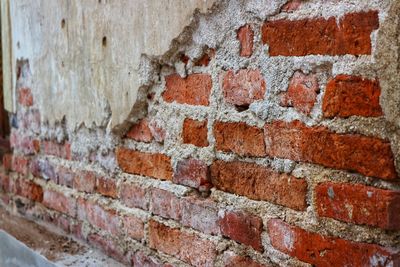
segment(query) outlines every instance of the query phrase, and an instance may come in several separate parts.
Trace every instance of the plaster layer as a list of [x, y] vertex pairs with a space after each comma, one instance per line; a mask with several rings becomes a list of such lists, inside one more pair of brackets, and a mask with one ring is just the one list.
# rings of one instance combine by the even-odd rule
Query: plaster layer
[[[88, 127], [109, 125], [111, 128], [123, 122], [127, 117], [137, 97], [137, 90], [145, 81], [144, 77], [140, 77], [139, 67], [142, 55], [159, 56], [168, 51], [172, 40], [177, 37], [192, 20], [194, 11], [206, 12], [216, 0], [154, 1], [129, 0], [119, 1], [98, 0], [82, 1], [66, 1], [25, 0], [21, 1], [10, 1], [10, 17], [12, 28], [12, 55], [15, 67], [17, 60], [28, 59], [32, 75], [32, 90], [44, 120], [52, 124], [65, 118], [69, 129], [74, 129], [84, 124]], [[16, 68], [13, 73], [15, 82]]]

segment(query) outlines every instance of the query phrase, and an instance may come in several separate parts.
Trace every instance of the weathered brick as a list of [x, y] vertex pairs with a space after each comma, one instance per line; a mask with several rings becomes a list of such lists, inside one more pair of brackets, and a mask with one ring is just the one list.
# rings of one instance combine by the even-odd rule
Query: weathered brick
[[32, 106], [33, 104], [33, 96], [30, 88], [20, 88], [18, 91], [18, 102], [22, 105], [28, 107]]
[[214, 125], [213, 131], [216, 142], [216, 149], [225, 152], [232, 152], [238, 154], [242, 156], [254, 156], [261, 157], [266, 155], [262, 129], [256, 127], [250, 126], [242, 122], [237, 123], [235, 122], [220, 122], [216, 121]]
[[205, 163], [201, 161], [196, 159], [191, 158], [182, 160], [177, 163], [176, 170], [174, 174], [173, 181], [175, 183], [184, 185], [192, 187], [197, 189], [200, 191], [208, 191], [212, 186], [209, 175], [209, 167]]
[[179, 221], [181, 218], [181, 205], [179, 197], [168, 191], [156, 188], [151, 188], [151, 202], [150, 211], [155, 214], [165, 218], [169, 218], [174, 219]]
[[149, 247], [176, 257], [181, 260], [194, 266], [200, 266], [209, 267], [214, 266], [214, 262], [216, 258], [216, 251], [215, 246], [211, 241], [202, 239], [198, 236], [193, 234], [184, 232], [178, 229], [170, 227], [152, 220], [149, 223]]
[[153, 137], [155, 141], [160, 143], [164, 142], [164, 141], [166, 137], [166, 131], [164, 125], [164, 124], [161, 120], [154, 118], [152, 119], [151, 119], [148, 125], [148, 126]]
[[42, 141], [41, 144], [41, 151], [45, 154], [51, 155], [62, 158], [66, 159], [71, 160], [71, 147], [70, 143], [67, 143], [61, 144], [51, 141]]
[[239, 211], [225, 211], [219, 221], [220, 228], [223, 235], [231, 239], [243, 244], [253, 247], [254, 249], [262, 252], [263, 248], [261, 240], [261, 234], [263, 229], [263, 225], [262, 220], [260, 217]]
[[189, 197], [181, 200], [181, 210], [182, 216], [181, 223], [186, 226], [196, 229], [204, 233], [209, 234], [220, 234], [220, 229], [218, 223], [218, 208], [215, 202], [211, 200], [207, 199], [200, 199], [193, 197]]
[[144, 236], [144, 224], [142, 220], [134, 216], [130, 215], [127, 215], [123, 217], [123, 228], [130, 237], [135, 239], [137, 240], [141, 240]]
[[383, 190], [368, 186], [353, 184], [327, 182], [318, 185], [315, 190], [316, 192], [316, 203], [317, 211], [320, 216], [328, 217], [351, 223], [371, 225], [386, 229], [400, 229], [400, 191]]
[[73, 187], [78, 190], [81, 191], [89, 193], [93, 193], [95, 188], [96, 182], [96, 175], [94, 172], [90, 171], [83, 170], [81, 171], [77, 171], [74, 177], [73, 182]]
[[194, 120], [186, 118], [183, 123], [182, 131], [182, 135], [183, 143], [186, 144], [192, 144], [199, 147], [207, 147], [209, 144], [207, 137], [207, 120], [201, 121]]
[[47, 207], [68, 215], [75, 218], [77, 209], [76, 210], [77, 205], [76, 200], [73, 196], [69, 196], [57, 191], [55, 191], [51, 189], [47, 189], [44, 191], [43, 200], [43, 204]]
[[10, 137], [10, 145], [14, 150], [14, 152], [17, 151], [21, 152], [26, 155], [31, 155], [36, 154], [39, 152], [40, 148], [40, 141], [31, 137], [32, 136], [25, 136], [21, 133], [20, 133], [13, 129], [11, 132]]
[[268, 267], [255, 261], [249, 257], [241, 256], [235, 254], [231, 252], [227, 252], [225, 253], [224, 254], [224, 267]]
[[263, 200], [289, 207], [296, 210], [305, 210], [307, 206], [306, 200], [307, 188], [307, 182], [303, 179], [299, 179], [284, 173], [279, 173], [269, 168], [252, 163], [238, 162], [239, 161], [227, 162], [216, 160], [211, 166], [211, 177], [213, 185], [218, 189], [232, 193], [241, 195], [256, 200]]
[[289, 13], [294, 12], [294, 11], [299, 9], [300, 8], [303, 1], [304, 0], [291, 0], [286, 3], [286, 4], [282, 6], [281, 11], [282, 12], [287, 12]]
[[299, 71], [296, 71], [291, 79], [287, 92], [282, 95], [281, 100], [281, 105], [288, 107], [294, 107], [298, 111], [304, 114], [309, 115], [316, 101], [319, 88], [318, 82], [315, 74], [306, 75]]
[[304, 19], [292, 21], [284, 19], [265, 22], [262, 28], [262, 42], [269, 45], [269, 56], [297, 56], [314, 55], [318, 54], [323, 55], [341, 55], [350, 54], [354, 55], [371, 54], [371, 40], [370, 36], [372, 31], [379, 27], [378, 11], [367, 11], [367, 12], [351, 13], [344, 16], [337, 21], [335, 17], [331, 17], [327, 19], [322, 18], [310, 19]]
[[58, 166], [56, 169], [56, 174], [58, 178], [57, 184], [63, 185], [72, 188], [74, 183], [75, 173], [68, 167], [62, 166]]
[[197, 66], [208, 66], [210, 62], [215, 55], [215, 50], [213, 49], [209, 49], [204, 55], [194, 62], [194, 65]]
[[170, 103], [174, 101], [181, 104], [198, 105], [209, 106], [209, 98], [211, 91], [212, 83], [211, 76], [207, 74], [191, 74], [184, 78], [181, 77], [177, 74], [173, 74], [165, 77], [166, 83], [166, 89], [162, 95], [164, 100], [165, 101]]
[[114, 235], [118, 234], [120, 230], [120, 222], [119, 217], [116, 210], [109, 208], [103, 206], [90, 200], [86, 200], [80, 197], [77, 202], [78, 204], [78, 219], [83, 220], [87, 220], [91, 224], [108, 232]]
[[381, 91], [378, 80], [373, 80], [363, 79], [362, 77], [345, 75], [339, 75], [329, 81], [326, 88], [322, 106], [324, 117], [332, 118], [333, 117], [340, 117], [344, 118], [355, 115], [357, 116], [374, 117], [382, 116], [383, 114], [379, 101]]
[[112, 240], [112, 239], [101, 236], [97, 234], [90, 234], [87, 239], [90, 244], [101, 250], [107, 255], [119, 261], [128, 265], [130, 264], [129, 261], [125, 255], [126, 253], [123, 248], [117, 245], [117, 243]]
[[137, 151], [119, 147], [116, 151], [116, 155], [118, 163], [121, 169], [125, 172], [139, 175], [148, 176], [155, 178], [168, 180], [172, 179], [173, 172], [170, 158], [165, 155], [157, 153], [149, 153]]
[[119, 192], [119, 197], [126, 206], [131, 207], [140, 208], [146, 210], [148, 209], [149, 202], [146, 196], [146, 190], [140, 186], [128, 183], [124, 183], [120, 185]]
[[395, 179], [397, 175], [394, 164], [390, 143], [381, 139], [354, 134], [339, 134], [331, 132], [326, 127], [309, 127], [298, 121], [289, 122], [279, 121], [265, 124], [266, 151], [269, 156], [319, 164], [327, 167], [352, 171], [355, 171], [363, 175], [376, 177], [384, 179]]
[[13, 155], [12, 162], [12, 170], [18, 173], [25, 175], [27, 175], [29, 171], [29, 159], [26, 157], [17, 155]]
[[263, 100], [266, 89], [266, 84], [264, 79], [261, 73], [258, 69], [254, 70], [246, 69], [242, 69], [235, 73], [234, 71], [230, 70], [224, 75], [222, 87], [224, 96], [226, 102], [240, 107], [248, 107], [252, 103], [258, 100]]
[[29, 166], [29, 169], [34, 176], [43, 178], [43, 179], [47, 180], [51, 180], [55, 183], [58, 183], [59, 174], [57, 174], [56, 165], [55, 167], [53, 163], [46, 159], [41, 159], [35, 158], [37, 159], [32, 160]]
[[134, 266], [153, 267], [166, 267], [170, 265], [166, 264], [162, 264], [162, 262], [158, 259], [153, 256], [145, 254], [144, 252], [139, 250], [140, 251], [135, 252], [133, 256], [131, 261], [133, 265]]
[[43, 190], [41, 186], [37, 184], [32, 181], [22, 178], [17, 178], [19, 179], [13, 179], [9, 181], [10, 183], [10, 188], [13, 193], [18, 195], [32, 200], [38, 202], [42, 202], [43, 198]]
[[117, 189], [116, 181], [113, 179], [103, 177], [99, 176], [101, 177], [97, 177], [96, 182], [96, 186], [95, 191], [98, 193], [108, 197], [115, 198], [118, 196]]
[[137, 123], [133, 125], [132, 126], [126, 135], [126, 137], [140, 142], [147, 142], [147, 143], [152, 141], [153, 137], [149, 127], [147, 119], [142, 119]]
[[10, 179], [8, 175], [3, 173], [0, 173], [0, 190], [7, 193], [8, 192], [10, 191]]
[[271, 244], [277, 249], [285, 253], [302, 261], [318, 266], [371, 266], [373, 262], [377, 262], [375, 266], [398, 266], [400, 263], [399, 251], [392, 248], [383, 247], [373, 244], [354, 242], [338, 238], [323, 236], [316, 233], [308, 232], [298, 227], [290, 225], [278, 219], [273, 219], [268, 222], [268, 232], [271, 240]]
[[8, 154], [4, 154], [2, 160], [3, 165], [4, 169], [4, 170], [8, 172], [8, 171], [12, 170], [12, 161], [13, 155], [10, 153], [6, 153]]
[[240, 43], [240, 56], [243, 57], [250, 57], [252, 54], [253, 50], [253, 46], [254, 32], [249, 24], [248, 24], [239, 28], [238, 32], [237, 33], [237, 37]]

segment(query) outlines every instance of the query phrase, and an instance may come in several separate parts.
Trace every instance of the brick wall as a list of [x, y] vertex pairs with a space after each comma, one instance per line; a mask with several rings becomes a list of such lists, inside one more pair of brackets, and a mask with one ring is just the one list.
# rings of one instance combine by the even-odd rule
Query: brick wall
[[[64, 121], [54, 126], [43, 122], [31, 91], [28, 65], [22, 69], [18, 84], [18, 112], [12, 115], [10, 140], [13, 153], [4, 156], [0, 178], [1, 200], [2, 205], [33, 219], [53, 224], [70, 234], [96, 247], [125, 264], [141, 266], [400, 266], [400, 188], [398, 184], [399, 133], [386, 122], [380, 103], [381, 87], [374, 68], [374, 34], [379, 28], [379, 9], [349, 10], [345, 14], [320, 17], [304, 16], [301, 1], [291, 1], [282, 7], [280, 13], [261, 22], [252, 19], [243, 23], [227, 35], [225, 43], [205, 49], [198, 58], [189, 57], [183, 47], [175, 54], [176, 61], [185, 71], [177, 71], [167, 64], [160, 66], [159, 81], [149, 88], [147, 116], [131, 126], [122, 138], [101, 129], [90, 130], [83, 127], [73, 131], [66, 130]], [[368, 71], [342, 67], [348, 65], [366, 65]], [[303, 13], [303, 18], [292, 18], [287, 14]]]

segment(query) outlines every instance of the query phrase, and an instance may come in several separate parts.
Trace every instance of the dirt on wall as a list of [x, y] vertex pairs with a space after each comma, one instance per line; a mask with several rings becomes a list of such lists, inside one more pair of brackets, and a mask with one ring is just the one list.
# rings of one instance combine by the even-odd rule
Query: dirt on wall
[[24, 65], [17, 83], [19, 97], [18, 112], [12, 116], [11, 144], [14, 152], [4, 158], [4, 169], [0, 178], [2, 204], [9, 209], [55, 225], [127, 265], [148, 266], [398, 266], [400, 249], [399, 187], [398, 182], [400, 146], [398, 127], [388, 106], [397, 101], [396, 96], [388, 99], [389, 82], [381, 69], [392, 59], [382, 55], [395, 33], [387, 23], [396, 21], [396, 1], [218, 1], [208, 15], [195, 14], [195, 21], [171, 47], [163, 57], [149, 57], [144, 74], [148, 79], [148, 86], [140, 88], [138, 105], [142, 110], [139, 117], [132, 113], [123, 127], [114, 132], [101, 127], [70, 129], [65, 120], [53, 124], [42, 120], [41, 110], [32, 91], [32, 66]]

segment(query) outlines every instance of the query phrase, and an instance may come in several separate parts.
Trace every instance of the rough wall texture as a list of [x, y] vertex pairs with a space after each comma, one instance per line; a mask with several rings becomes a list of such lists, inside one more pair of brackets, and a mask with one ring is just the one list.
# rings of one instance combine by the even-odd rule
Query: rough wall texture
[[2, 205], [26, 216], [57, 225], [68, 233], [95, 246], [124, 263], [143, 266], [400, 266], [400, 188], [398, 182], [400, 167], [400, 135], [395, 108], [397, 91], [390, 97], [398, 67], [393, 61], [399, 51], [396, 42], [398, 38], [398, 1], [224, 1], [217, 3], [210, 15], [197, 15], [189, 41], [178, 46], [167, 62], [158, 65], [152, 84], [146, 92], [146, 116], [136, 123], [122, 137], [100, 128], [80, 128], [74, 131], [67, 129], [65, 121], [53, 126], [40, 119], [41, 110], [32, 92], [31, 65], [21, 64], [18, 79], [18, 112], [12, 116], [11, 144], [14, 152], [4, 157], [0, 183]]

